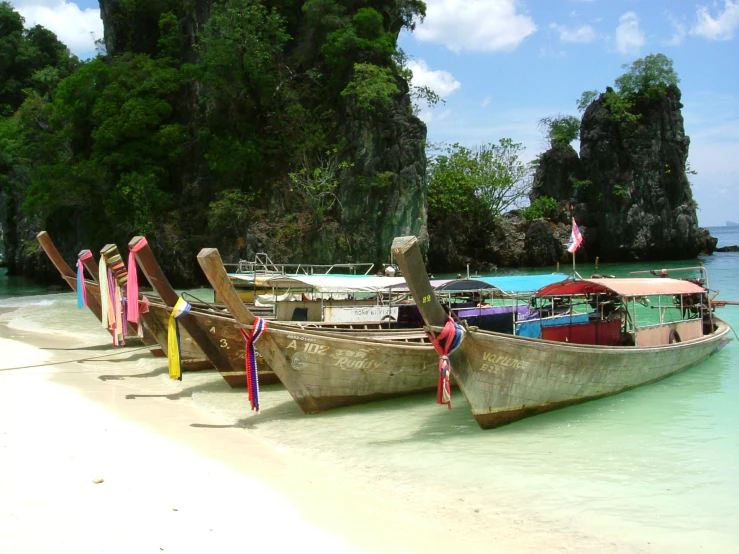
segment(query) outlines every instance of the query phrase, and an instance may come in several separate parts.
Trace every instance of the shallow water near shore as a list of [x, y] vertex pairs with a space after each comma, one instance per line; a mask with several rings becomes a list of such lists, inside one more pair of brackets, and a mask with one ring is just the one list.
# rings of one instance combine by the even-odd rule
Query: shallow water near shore
[[[182, 383], [167, 380], [161, 360], [142, 355], [133, 360], [124, 379], [132, 387], [170, 391], [172, 401], [190, 394], [200, 408], [220, 415], [224, 425], [233, 425], [262, 438], [280, 450], [315, 461], [353, 478], [380, 497], [398, 499], [420, 509], [433, 507], [442, 526], [445, 518], [463, 522], [473, 531], [485, 527], [491, 514], [508, 514], [522, 529], [531, 523], [565, 532], [574, 542], [551, 545], [551, 551], [578, 551], [578, 544], [593, 541], [617, 552], [736, 552], [739, 545], [739, 344], [736, 340], [701, 365], [660, 382], [607, 398], [530, 418], [496, 430], [480, 431], [460, 392], [453, 392], [453, 411], [436, 405], [431, 394], [346, 408], [305, 417], [281, 385], [262, 387], [262, 414], [249, 412], [245, 391], [230, 390], [214, 371], [186, 375]], [[3, 316], [18, 333], [36, 332], [43, 328], [56, 333], [74, 332], [75, 322], [92, 320], [92, 314], [76, 310], [72, 293], [0, 299], [0, 308], [14, 306], [21, 309]], [[709, 272], [711, 288], [721, 290], [720, 298], [739, 301], [739, 253], [725, 253], [701, 259]], [[619, 275], [651, 265], [601, 264], [598, 272]], [[720, 310], [718, 315], [739, 329], [739, 306]], [[731, 231], [725, 235], [710, 229], [721, 245], [733, 244]], [[694, 265], [695, 261], [659, 263], [660, 268]], [[102, 329], [96, 337], [93, 325], [85, 325], [84, 336], [104, 338]], [[577, 264], [582, 276], [594, 272], [593, 265]]]

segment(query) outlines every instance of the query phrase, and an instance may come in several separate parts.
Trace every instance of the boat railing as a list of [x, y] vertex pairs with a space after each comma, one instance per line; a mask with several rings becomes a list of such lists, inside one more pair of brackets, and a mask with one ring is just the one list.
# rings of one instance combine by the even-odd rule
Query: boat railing
[[273, 262], [266, 253], [257, 253], [253, 261], [241, 260], [236, 264], [236, 273], [241, 274], [264, 275], [284, 275], [289, 274], [316, 275], [338, 273], [345, 273], [355, 275], [369, 275], [372, 271], [375, 264], [367, 262], [334, 264], [277, 264]]
[[668, 268], [656, 270], [642, 270], [629, 272], [627, 276], [630, 277], [638, 275], [651, 275], [657, 277], [669, 277], [670, 272], [679, 272], [683, 273], [688, 272], [700, 272], [702, 284], [704, 288], [709, 289], [708, 271], [704, 266], [700, 265], [700, 266], [673, 268]]

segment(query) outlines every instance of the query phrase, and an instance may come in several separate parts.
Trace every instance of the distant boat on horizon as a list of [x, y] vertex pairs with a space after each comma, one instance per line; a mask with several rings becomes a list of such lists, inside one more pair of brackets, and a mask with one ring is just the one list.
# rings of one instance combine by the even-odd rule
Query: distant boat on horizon
[[726, 224], [727, 227], [730, 227], [739, 226], [739, 223], [730, 221], [727, 221]]

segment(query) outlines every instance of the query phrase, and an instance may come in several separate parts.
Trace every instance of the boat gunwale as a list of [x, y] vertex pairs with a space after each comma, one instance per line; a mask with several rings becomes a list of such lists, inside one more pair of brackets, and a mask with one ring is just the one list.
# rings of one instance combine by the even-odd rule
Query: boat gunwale
[[[683, 347], [696, 345], [702, 342], [708, 342], [723, 337], [733, 328], [722, 319], [714, 316], [714, 320], [718, 328], [713, 332], [695, 339], [664, 345], [645, 346], [605, 345], [576, 344], [565, 342], [514, 335], [478, 329], [474, 330], [469, 328], [465, 331], [471, 336], [480, 337], [493, 337], [497, 340], [519, 343], [523, 341], [532, 345], [538, 345], [544, 348], [554, 345], [565, 350], [574, 351], [590, 350], [605, 351], [613, 353], [626, 352], [652, 352], [659, 350], [679, 349]], [[443, 327], [426, 326], [437, 334]], [[461, 346], [465, 343], [463, 339]], [[664, 326], [672, 325], [668, 323]]]
[[312, 329], [294, 328], [279, 322], [270, 322], [267, 331], [274, 330], [280, 333], [293, 333], [313, 335], [318, 337], [336, 340], [341, 342], [369, 344], [381, 346], [389, 346], [394, 348], [398, 348], [424, 350], [433, 350], [431, 343], [421, 343], [399, 342], [404, 338], [412, 338], [408, 336], [404, 337], [399, 337], [395, 340], [391, 339], [369, 338], [360, 337], [352, 338], [347, 338], [344, 333], [333, 333], [329, 331], [316, 331]]

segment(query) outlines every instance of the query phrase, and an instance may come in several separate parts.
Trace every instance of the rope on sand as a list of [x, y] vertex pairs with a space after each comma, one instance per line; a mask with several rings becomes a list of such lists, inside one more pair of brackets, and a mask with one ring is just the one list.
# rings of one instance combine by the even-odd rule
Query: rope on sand
[[70, 360], [52, 362], [48, 362], [31, 365], [5, 368], [0, 368], [0, 371], [9, 371], [14, 370], [35, 368], [48, 366], [87, 361], [120, 355], [125, 353], [129, 353], [144, 350], [150, 350], [152, 347], [146, 346], [133, 349], [119, 350], [112, 353], [102, 355], [76, 359]]

